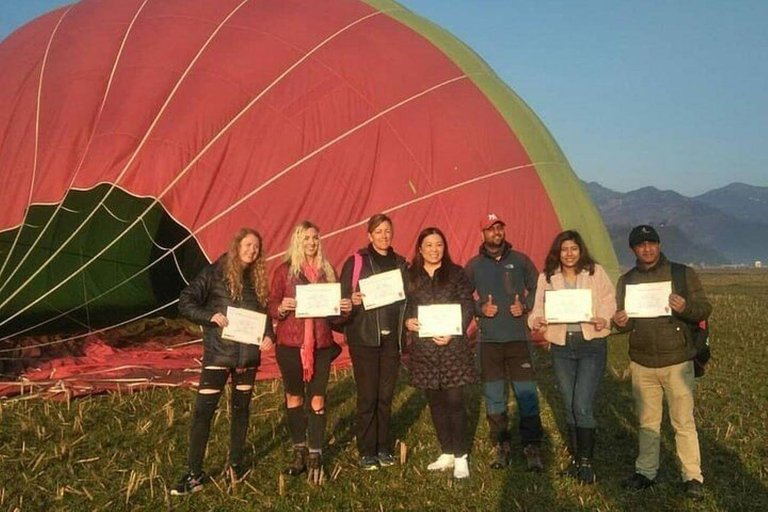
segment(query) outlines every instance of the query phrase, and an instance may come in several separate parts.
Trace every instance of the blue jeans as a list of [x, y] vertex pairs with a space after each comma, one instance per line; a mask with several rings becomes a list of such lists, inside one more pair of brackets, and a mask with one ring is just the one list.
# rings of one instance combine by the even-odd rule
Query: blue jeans
[[551, 344], [551, 355], [555, 374], [564, 404], [566, 421], [569, 426], [588, 428], [595, 428], [595, 422], [593, 412], [593, 403], [603, 375], [605, 370], [607, 357], [607, 347], [605, 337], [586, 341], [581, 333], [568, 333], [566, 339], [566, 346]]

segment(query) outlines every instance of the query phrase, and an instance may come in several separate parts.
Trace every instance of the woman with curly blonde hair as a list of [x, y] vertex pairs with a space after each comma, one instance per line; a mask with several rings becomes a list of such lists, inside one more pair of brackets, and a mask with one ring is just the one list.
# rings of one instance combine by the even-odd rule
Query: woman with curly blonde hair
[[[293, 443], [293, 459], [286, 470], [286, 474], [297, 475], [309, 470], [311, 479], [318, 480], [322, 472], [321, 456], [325, 435], [325, 398], [331, 362], [341, 351], [334, 342], [331, 329], [331, 323], [341, 322], [352, 308], [351, 300], [345, 298], [340, 301], [341, 316], [328, 318], [296, 318], [296, 286], [314, 283], [329, 283], [338, 281], [332, 265], [324, 258], [318, 227], [310, 222], [304, 221], [295, 228], [286, 253], [285, 262], [276, 268], [272, 280], [269, 304], [269, 311], [277, 320], [277, 336], [276, 357], [282, 377], [286, 400], [286, 412], [289, 432]], [[305, 407], [305, 399], [309, 401], [309, 407]]]
[[[229, 463], [232, 476], [239, 480], [249, 471], [243, 463], [243, 452], [248, 424], [249, 407], [261, 350], [270, 350], [274, 337], [271, 318], [267, 312], [268, 287], [261, 235], [253, 228], [241, 228], [232, 240], [227, 253], [206, 268], [182, 291], [179, 301], [180, 314], [203, 326], [203, 368], [196, 397], [188, 460], [188, 472], [170, 492], [174, 495], [182, 495], [199, 490], [210, 478], [201, 470], [212, 419], [216, 411], [221, 393], [227, 381], [231, 378], [231, 415]], [[228, 324], [227, 307], [236, 307], [267, 314], [265, 333], [253, 333], [263, 337], [260, 345], [232, 341], [222, 338], [222, 329]]]

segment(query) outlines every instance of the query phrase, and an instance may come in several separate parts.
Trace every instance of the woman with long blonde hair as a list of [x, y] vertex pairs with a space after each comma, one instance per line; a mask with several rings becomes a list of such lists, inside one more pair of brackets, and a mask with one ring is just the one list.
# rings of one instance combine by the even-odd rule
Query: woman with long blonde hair
[[[226, 382], [231, 379], [231, 420], [229, 464], [231, 476], [239, 481], [249, 472], [243, 461], [244, 447], [248, 424], [249, 407], [261, 350], [270, 350], [274, 337], [271, 318], [267, 312], [268, 287], [261, 235], [255, 229], [245, 227], [239, 230], [230, 242], [228, 251], [215, 262], [202, 270], [199, 274], [180, 295], [179, 310], [183, 316], [203, 326], [203, 367], [196, 397], [188, 460], [188, 471], [170, 493], [174, 495], [182, 495], [199, 490], [209, 479], [202, 467], [210, 430], [210, 425]], [[226, 315], [228, 307], [236, 307], [267, 314], [265, 333], [254, 333], [254, 338], [262, 337], [260, 345], [227, 340], [222, 337], [222, 330], [229, 322]]]
[[[277, 320], [277, 336], [276, 357], [282, 377], [286, 400], [286, 412], [289, 431], [293, 445], [293, 458], [285, 472], [290, 475], [297, 475], [309, 470], [311, 479], [318, 480], [322, 472], [321, 454], [324, 442], [326, 421], [325, 408], [325, 398], [331, 362], [341, 351], [332, 338], [331, 323], [341, 322], [352, 307], [351, 301], [345, 298], [340, 301], [340, 317], [300, 318], [295, 317], [296, 303], [296, 286], [317, 283], [331, 283], [337, 280], [335, 270], [323, 255], [318, 226], [305, 220], [294, 229], [285, 257], [285, 262], [275, 269], [272, 280], [269, 303], [269, 311]], [[305, 407], [305, 401], [309, 401], [309, 407]]]

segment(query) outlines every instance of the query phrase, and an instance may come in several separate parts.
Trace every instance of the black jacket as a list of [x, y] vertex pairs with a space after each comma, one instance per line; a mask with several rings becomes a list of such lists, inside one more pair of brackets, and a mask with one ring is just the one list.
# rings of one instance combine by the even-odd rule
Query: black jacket
[[[381, 345], [380, 335], [381, 331], [379, 317], [381, 308], [366, 311], [362, 305], [354, 306], [347, 321], [344, 325], [344, 331], [348, 345], [356, 345], [377, 347]], [[353, 292], [352, 287], [352, 281], [355, 258], [353, 254], [346, 261], [343, 267], [340, 281], [342, 290], [342, 297], [349, 298]], [[383, 271], [376, 264], [367, 247], [357, 251], [362, 257], [362, 264], [360, 279], [366, 278]], [[405, 300], [395, 303], [398, 318], [397, 325], [397, 336], [400, 344], [402, 340], [405, 305]], [[394, 253], [397, 268], [401, 270], [403, 276], [404, 284], [406, 283], [406, 263], [404, 258], [398, 254]]]
[[461, 267], [455, 264], [438, 268], [431, 278], [423, 268], [409, 270], [406, 318], [418, 318], [418, 305], [451, 304], [461, 304], [463, 334], [452, 338], [449, 344], [442, 346], [437, 345], [431, 338], [419, 338], [417, 333], [409, 333], [410, 343], [410, 381], [413, 386], [426, 389], [442, 389], [462, 386], [474, 381], [476, 377], [473, 355], [464, 335], [473, 317], [474, 306], [473, 293], [474, 287]]
[[223, 275], [223, 268], [226, 255], [202, 270], [198, 276], [180, 293], [179, 310], [182, 316], [202, 326], [204, 351], [203, 365], [230, 367], [257, 367], [260, 363], [260, 347], [253, 345], [235, 342], [221, 338], [222, 329], [210, 320], [216, 312], [226, 315], [228, 305], [260, 312], [268, 315], [265, 335], [274, 338], [272, 323], [266, 308], [259, 305], [253, 285], [247, 286], [248, 281], [244, 276], [243, 298], [238, 301], [232, 300]]

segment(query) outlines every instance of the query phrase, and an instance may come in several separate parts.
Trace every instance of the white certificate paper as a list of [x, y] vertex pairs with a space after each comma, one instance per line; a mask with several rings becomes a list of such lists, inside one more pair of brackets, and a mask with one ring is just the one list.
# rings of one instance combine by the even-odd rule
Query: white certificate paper
[[669, 297], [672, 292], [671, 280], [666, 282], [648, 283], [629, 285], [626, 286], [625, 304], [625, 310], [629, 318], [648, 318], [666, 316], [671, 316], [671, 310], [669, 304]]
[[404, 288], [401, 271], [398, 269], [393, 270], [373, 275], [371, 277], [359, 280], [360, 291], [363, 296], [363, 303], [364, 309], [369, 310], [388, 305], [403, 300], [405, 297]]
[[573, 323], [588, 322], [592, 317], [592, 292], [588, 289], [565, 289], [561, 290], [545, 290], [545, 297], [544, 305], [545, 313], [545, 318], [548, 323]]
[[446, 336], [458, 336], [462, 335], [462, 313], [460, 304], [440, 304], [438, 305], [418, 306], [418, 320], [420, 325], [419, 334], [419, 338]]
[[321, 317], [336, 316], [340, 314], [341, 289], [339, 283], [316, 283], [318, 284], [296, 285], [296, 305], [295, 316], [298, 318], [316, 318]]
[[227, 307], [226, 316], [228, 320], [228, 325], [223, 328], [222, 338], [232, 341], [249, 344], [260, 345], [262, 341], [265, 331], [267, 318], [265, 314], [245, 309], [232, 307]]

